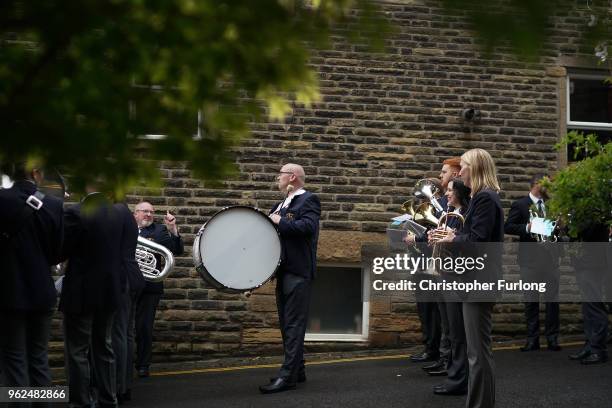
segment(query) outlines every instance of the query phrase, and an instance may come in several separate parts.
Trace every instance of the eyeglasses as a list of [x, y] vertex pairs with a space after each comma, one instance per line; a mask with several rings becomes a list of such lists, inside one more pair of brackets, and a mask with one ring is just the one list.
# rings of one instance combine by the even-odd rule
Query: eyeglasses
[[295, 173], [291, 172], [283, 171], [279, 171], [279, 174], [289, 174], [293, 175]]
[[153, 215], [154, 213], [154, 211], [152, 210], [146, 210], [138, 209], [135, 211], [140, 212], [141, 212], [145, 214], [149, 214]]

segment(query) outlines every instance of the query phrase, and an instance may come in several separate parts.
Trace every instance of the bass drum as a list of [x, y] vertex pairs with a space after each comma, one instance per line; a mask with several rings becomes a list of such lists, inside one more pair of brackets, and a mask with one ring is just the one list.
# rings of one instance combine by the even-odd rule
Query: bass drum
[[280, 237], [275, 225], [266, 214], [257, 209], [246, 206], [233, 206], [225, 208], [213, 215], [209, 221], [202, 226], [194, 241], [193, 248], [193, 258], [197, 270], [205, 281], [218, 290], [234, 293], [240, 293], [250, 291], [261, 286], [273, 277], [281, 262], [281, 244]]

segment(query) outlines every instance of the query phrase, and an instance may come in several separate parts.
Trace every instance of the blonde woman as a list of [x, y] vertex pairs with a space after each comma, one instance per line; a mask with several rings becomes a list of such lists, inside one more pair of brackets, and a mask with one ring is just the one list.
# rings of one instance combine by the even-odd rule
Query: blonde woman
[[[482, 149], [471, 149], [461, 156], [461, 170], [459, 174], [465, 185], [471, 188], [471, 200], [465, 215], [465, 223], [463, 229], [459, 232], [450, 234], [443, 241], [480, 243], [503, 242], [504, 232], [503, 211], [498, 193], [500, 189], [494, 162], [490, 154]], [[463, 311], [469, 368], [467, 408], [493, 408], [495, 404], [495, 382], [494, 365], [491, 348], [491, 340], [492, 322], [491, 315], [494, 303], [490, 302], [463, 302]], [[489, 256], [486, 263], [488, 270], [501, 271], [501, 256]], [[473, 277], [479, 279], [478, 274]]]

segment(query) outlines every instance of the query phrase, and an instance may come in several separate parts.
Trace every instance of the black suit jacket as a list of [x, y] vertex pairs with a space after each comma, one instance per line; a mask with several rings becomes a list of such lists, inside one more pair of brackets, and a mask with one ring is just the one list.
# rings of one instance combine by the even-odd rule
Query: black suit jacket
[[[459, 250], [467, 256], [476, 257], [482, 257], [486, 254], [485, 270], [463, 274], [462, 278], [467, 280], [476, 279], [482, 282], [494, 282], [501, 277], [502, 269], [502, 249], [504, 234], [504, 217], [503, 210], [498, 193], [489, 189], [483, 189], [474, 195], [471, 199], [465, 214], [465, 222], [461, 232], [456, 235], [453, 242], [459, 243]], [[493, 292], [480, 294], [482, 299], [490, 296], [495, 297], [497, 293]]]
[[122, 275], [127, 277], [131, 296], [135, 298], [144, 290], [146, 282], [135, 258], [135, 254], [138, 236], [138, 227], [135, 219], [132, 213], [126, 205], [122, 203], [113, 205], [121, 214], [123, 218], [123, 230], [124, 244], [122, 247]]
[[521, 242], [537, 242], [537, 240], [532, 237], [530, 233], [526, 232], [526, 227], [530, 219], [530, 212], [529, 210], [533, 203], [530, 196], [525, 196], [512, 203], [504, 228], [506, 234], [519, 236]]
[[113, 311], [118, 307], [121, 295], [126, 290], [127, 278], [125, 257], [133, 256], [135, 237], [134, 232], [135, 224], [129, 224], [121, 207], [111, 203], [98, 193], [88, 196], [85, 202], [68, 208], [65, 212], [65, 235], [64, 256], [69, 260], [65, 275], [60, 301], [60, 310], [67, 313], [82, 314]]
[[526, 227], [530, 220], [530, 209], [534, 203], [528, 195], [515, 201], [511, 206], [504, 228], [506, 234], [518, 236], [520, 241], [518, 253], [518, 263], [523, 267], [532, 267], [539, 270], [550, 268], [554, 262], [558, 262], [559, 250], [559, 246], [552, 244], [533, 244], [538, 241], [530, 233], [526, 232]]
[[[43, 206], [18, 223], [18, 229], [10, 238], [0, 239], [0, 258], [2, 262], [0, 281], [0, 310], [51, 310], [55, 305], [57, 297], [51, 275], [50, 266], [59, 263], [60, 254], [63, 238], [62, 200], [46, 195], [43, 200]], [[22, 214], [26, 199], [36, 191], [34, 183], [27, 181], [18, 181], [9, 189], [0, 189], [0, 233], [8, 232], [6, 227]]]
[[[288, 207], [280, 210], [281, 219], [278, 225], [282, 243], [282, 262], [278, 272], [279, 275], [289, 273], [309, 279], [314, 279], [316, 272], [316, 259], [319, 230], [319, 222], [321, 211], [319, 198], [314, 194], [307, 191], [294, 197]], [[269, 213], [273, 213], [280, 203], [277, 203]]]
[[504, 234], [504, 215], [498, 193], [489, 189], [483, 189], [474, 195], [471, 199], [465, 215], [465, 223], [461, 232], [455, 236], [454, 242], [503, 242]]
[[[182, 255], [184, 251], [184, 246], [181, 235], [175, 236], [170, 233], [165, 225], [153, 223], [151, 225], [140, 230], [140, 236], [153, 241], [167, 248], [175, 255]], [[149, 293], [162, 294], [164, 289], [163, 282], [152, 282], [146, 281], [144, 292]], [[156, 254], [157, 265], [161, 265], [161, 256]]]

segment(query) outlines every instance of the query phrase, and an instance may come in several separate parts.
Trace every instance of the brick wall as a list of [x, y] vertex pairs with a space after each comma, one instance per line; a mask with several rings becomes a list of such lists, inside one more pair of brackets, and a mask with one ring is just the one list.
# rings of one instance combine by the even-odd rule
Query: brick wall
[[[204, 188], [183, 163], [159, 163], [165, 184], [161, 197], [142, 189], [128, 198], [131, 205], [146, 197], [159, 211], [174, 210], [186, 245], [186, 256], [180, 257], [174, 275], [166, 281], [166, 291], [158, 311], [155, 334], [156, 359], [187, 359], [210, 355], [218, 356], [277, 352], [281, 347], [272, 286], [268, 285], [249, 296], [224, 294], [206, 286], [192, 266], [191, 243], [200, 226], [215, 212], [227, 205], [245, 204], [267, 209], [280, 198], [273, 180], [282, 163], [295, 162], [305, 165], [308, 189], [317, 193], [322, 201], [321, 236], [319, 244], [319, 262], [359, 262], [361, 243], [382, 241], [389, 218], [397, 215], [400, 204], [409, 197], [417, 179], [438, 174], [442, 159], [475, 147], [487, 149], [497, 161], [504, 205], [507, 210], [512, 200], [526, 192], [531, 174], [555, 170], [560, 162], [554, 147], [564, 126], [561, 119], [564, 107], [565, 60], [579, 57], [579, 32], [587, 20], [583, 10], [556, 16], [550, 26], [553, 34], [541, 60], [528, 64], [517, 60], [502, 46], [489, 56], [483, 54], [463, 17], [445, 15], [436, 1], [382, 1], [386, 15], [398, 31], [388, 40], [386, 53], [368, 54], [363, 47], [336, 38], [331, 49], [316, 53], [310, 61], [319, 73], [323, 100], [309, 110], [299, 106], [284, 123], [253, 123], [253, 135], [236, 151], [239, 175], [219, 189]], [[420, 335], [415, 305], [378, 300], [371, 305], [370, 346], [391, 346], [417, 344]], [[522, 305], [497, 305], [494, 330], [499, 338], [523, 336]], [[581, 325], [576, 305], [562, 306], [563, 332], [578, 333]], [[461, 113], [464, 108], [478, 108], [483, 116], [475, 124], [462, 121]], [[55, 340], [60, 340], [59, 321], [55, 321]], [[310, 351], [334, 345], [310, 345]]]

